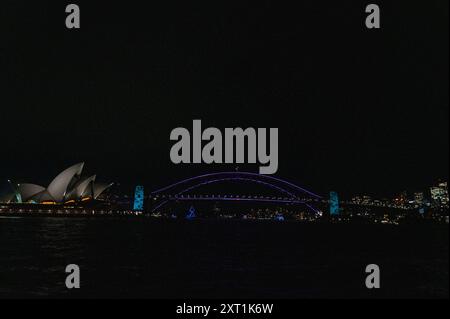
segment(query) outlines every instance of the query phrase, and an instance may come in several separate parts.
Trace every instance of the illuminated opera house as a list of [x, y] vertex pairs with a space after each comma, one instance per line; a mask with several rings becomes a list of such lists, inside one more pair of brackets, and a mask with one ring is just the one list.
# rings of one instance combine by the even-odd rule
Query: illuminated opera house
[[87, 203], [97, 200], [105, 191], [114, 184], [96, 183], [96, 175], [90, 176], [82, 176], [84, 163], [79, 163], [68, 168], [55, 177], [51, 183], [46, 187], [34, 184], [26, 183], [17, 184], [9, 181], [12, 189], [10, 193], [2, 197], [0, 201], [4, 203], [17, 204], [40, 204], [51, 205], [66, 204], [64, 205]]

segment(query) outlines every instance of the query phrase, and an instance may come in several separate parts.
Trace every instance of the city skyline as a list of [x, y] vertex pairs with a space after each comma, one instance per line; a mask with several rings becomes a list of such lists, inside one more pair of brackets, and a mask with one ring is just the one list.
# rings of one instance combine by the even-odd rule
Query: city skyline
[[[338, 189], [332, 189], [326, 190], [321, 194], [328, 194], [329, 192], [336, 191], [345, 198], [349, 200], [355, 197], [370, 196], [375, 199], [386, 199], [393, 200], [402, 196], [407, 196], [408, 200], [413, 199], [420, 194], [425, 197], [421, 199], [434, 199], [435, 196], [444, 196], [440, 189], [445, 188], [448, 197], [448, 181], [439, 178], [437, 181], [420, 189], [418, 188], [405, 187], [392, 192], [383, 194], [365, 193], [355, 189], [353, 192], [345, 193]], [[11, 183], [19, 185], [16, 187], [19, 187], [21, 183], [26, 186], [33, 186], [33, 189], [39, 188], [39, 192], [46, 189], [36, 184], [30, 184], [29, 181], [35, 177], [31, 177], [23, 178], [25, 177], [16, 178], [9, 177], [8, 179], [0, 181], [0, 196], [9, 190], [13, 190]], [[127, 193], [134, 192], [134, 187], [137, 185], [143, 183], [133, 183], [129, 181], [124, 182], [113, 178], [114, 182], [109, 184], [100, 184], [106, 186], [110, 187], [114, 184], [120, 186], [125, 185], [127, 186], [121, 188], [121, 192]], [[163, 185], [144, 184], [146, 188], [157, 189]], [[92, 178], [95, 182], [95, 175], [91, 176], [88, 174], [83, 174], [84, 176], [82, 180]], [[84, 162], [73, 166], [84, 165]], [[234, 172], [240, 172], [240, 169], [235, 169]], [[52, 179], [47, 179], [53, 183]], [[274, 176], [279, 176], [279, 174], [275, 174]]]
[[[83, 171], [86, 163], [82, 162], [69, 167], [57, 175], [52, 181], [47, 188], [39, 185], [30, 183], [29, 180], [22, 181], [15, 179], [8, 179], [7, 183], [0, 184], [0, 203], [45, 203], [64, 204], [82, 202], [95, 199], [114, 185], [118, 186], [115, 191], [116, 196], [130, 196], [130, 193], [123, 189], [119, 181], [111, 183], [101, 183], [96, 181], [96, 175], [87, 174]], [[284, 183], [301, 189], [315, 198], [327, 201], [346, 202], [361, 205], [409, 209], [441, 208], [448, 209], [449, 201], [448, 182], [441, 180], [423, 190], [417, 190], [413, 192], [399, 191], [388, 196], [378, 196], [368, 193], [356, 192], [348, 196], [343, 195], [335, 190], [330, 190], [329, 193], [318, 195], [299, 187], [294, 181], [285, 178]], [[250, 181], [254, 178], [266, 179], [270, 181], [284, 181], [276, 175], [266, 175], [257, 173], [243, 172], [236, 170], [232, 172], [209, 173], [180, 180], [171, 185], [182, 184], [187, 181], [216, 176], [226, 176], [215, 180], [220, 181], [233, 180], [237, 181], [244, 180]], [[132, 190], [136, 192], [140, 189], [139, 196], [144, 198], [144, 188], [150, 194], [155, 194], [171, 186], [160, 187], [145, 185], [139, 185]], [[219, 192], [227, 192], [227, 186]], [[230, 175], [235, 177], [230, 179]], [[212, 184], [209, 182], [204, 185]], [[278, 190], [286, 191], [279, 188]]]

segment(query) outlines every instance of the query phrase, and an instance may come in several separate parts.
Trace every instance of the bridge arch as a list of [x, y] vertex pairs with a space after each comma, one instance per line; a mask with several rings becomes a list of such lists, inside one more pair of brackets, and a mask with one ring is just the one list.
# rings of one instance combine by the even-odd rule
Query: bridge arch
[[[302, 204], [306, 206], [311, 210], [317, 214], [317, 210], [310, 203], [321, 199], [322, 197], [291, 182], [272, 176], [246, 172], [220, 172], [201, 175], [185, 179], [154, 191], [150, 194], [152, 198], [161, 198], [160, 202], [155, 205], [152, 209], [152, 212], [162, 207], [172, 200], [184, 200], [187, 192], [191, 191], [204, 186], [227, 181], [249, 182], [258, 184], [279, 192], [287, 197], [275, 199], [264, 199], [264, 201], [268, 201], [288, 203]], [[214, 198], [214, 200], [224, 200], [224, 198]], [[247, 200], [259, 201], [256, 198]], [[239, 201], [244, 199], [235, 199]], [[195, 200], [193, 197], [189, 199]]]

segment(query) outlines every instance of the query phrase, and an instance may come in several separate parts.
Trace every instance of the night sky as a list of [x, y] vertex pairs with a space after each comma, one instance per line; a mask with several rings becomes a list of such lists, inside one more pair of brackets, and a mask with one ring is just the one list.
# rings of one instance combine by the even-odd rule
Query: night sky
[[[47, 185], [60, 170], [81, 161], [86, 162], [87, 171], [97, 174], [99, 180], [120, 182], [127, 190], [139, 183], [153, 189], [198, 173], [233, 170], [237, 165], [173, 165], [169, 158], [171, 129], [181, 126], [191, 130], [193, 119], [201, 119], [204, 127], [279, 127], [279, 175], [318, 193], [334, 190], [346, 195], [366, 193], [389, 196], [403, 190], [413, 191], [424, 190], [439, 179], [448, 179], [449, 135], [448, 1], [374, 1], [381, 6], [381, 30], [365, 29], [365, 7], [370, 1], [297, 1], [295, 6], [282, 6], [276, 1], [243, 2], [215, 1], [204, 2], [138, 1], [113, 2], [109, 1], [58, 1], [3, 1], [0, 6], [0, 132], [2, 139], [0, 162], [0, 180], [10, 178]], [[65, 29], [65, 6], [72, 2], [81, 5], [81, 30]], [[239, 169], [257, 172], [259, 164]]]

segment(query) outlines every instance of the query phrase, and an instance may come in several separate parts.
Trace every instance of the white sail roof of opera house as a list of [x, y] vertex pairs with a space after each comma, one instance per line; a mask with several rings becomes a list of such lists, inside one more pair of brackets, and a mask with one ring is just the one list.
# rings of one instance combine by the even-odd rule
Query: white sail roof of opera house
[[111, 184], [94, 184], [94, 199], [97, 199], [106, 189], [110, 188], [113, 184], [114, 183], [109, 183]]
[[19, 193], [21, 197], [22, 201], [26, 202], [27, 201], [36, 194], [41, 192], [44, 191], [45, 191], [45, 187], [39, 186], [41, 185], [29, 184], [25, 183], [23, 184], [19, 184], [18, 187]]
[[73, 201], [89, 199], [96, 199], [109, 188], [114, 184], [112, 183], [108, 184], [102, 183], [96, 183], [96, 174], [89, 177], [82, 177], [84, 163], [79, 163], [66, 169], [56, 176], [48, 186], [47, 188], [39, 185], [27, 183], [19, 184], [15, 184], [11, 183], [15, 194], [4, 197], [10, 201], [14, 201], [24, 203], [44, 203], [48, 202], [59, 203], [63, 203], [69, 201]]
[[97, 175], [94, 175], [90, 177], [85, 179], [81, 179], [74, 185], [72, 190], [67, 194], [66, 193], [66, 198], [69, 200], [74, 200], [81, 197], [85, 194], [89, 194], [90, 189], [89, 189], [91, 185], [95, 182], [96, 176]]
[[59, 174], [50, 184], [47, 188], [48, 193], [53, 197], [56, 202], [61, 202], [63, 201], [70, 183], [75, 178], [80, 176], [84, 167], [84, 163], [80, 163], [68, 168]]

